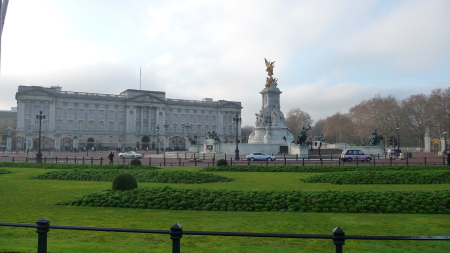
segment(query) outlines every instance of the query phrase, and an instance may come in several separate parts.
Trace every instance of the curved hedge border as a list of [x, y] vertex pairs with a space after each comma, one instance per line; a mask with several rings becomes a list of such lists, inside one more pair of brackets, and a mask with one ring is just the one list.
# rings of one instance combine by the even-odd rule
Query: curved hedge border
[[114, 191], [108, 190], [92, 193], [73, 200], [61, 203], [61, 205], [134, 208], [181, 210], [224, 211], [237, 211], [258, 212], [273, 211], [324, 212], [347, 213], [410, 213], [433, 214], [450, 214], [450, 190], [436, 191], [387, 191], [379, 192], [371, 191], [367, 192], [355, 191], [315, 191], [311, 192], [297, 191], [253, 191], [231, 190], [189, 189], [166, 187], [153, 188], [139, 188], [128, 191]]
[[90, 170], [82, 169], [80, 170], [76, 169], [74, 170], [63, 170], [51, 171], [34, 177], [31, 179], [46, 179], [65, 180], [88, 181], [111, 181], [118, 175], [122, 173], [127, 173], [133, 175], [138, 182], [170, 183], [175, 183], [196, 184], [214, 182], [228, 182], [233, 180], [223, 176], [216, 175], [209, 173], [182, 171], [167, 171], [145, 170], [116, 170], [100, 169]]
[[8, 174], [11, 172], [4, 169], [0, 169], [0, 174]]
[[307, 183], [321, 183], [344, 184], [446, 184], [450, 183], [450, 171], [436, 170], [428, 170], [426, 171], [357, 171], [333, 173], [328, 173], [309, 177], [301, 180]]
[[305, 166], [283, 165], [276, 166], [252, 165], [234, 165], [230, 166], [211, 166], [203, 168], [202, 171], [206, 171], [210, 172], [215, 171], [243, 172], [330, 172], [353, 171], [386, 171], [399, 170], [404, 171], [427, 170], [450, 170], [449, 166], [421, 165], [412, 165], [408, 166], [404, 165], [389, 165], [377, 166], [379, 165], [371, 166]]
[[144, 170], [153, 170], [160, 169], [159, 167], [151, 166], [147, 165], [135, 166], [123, 164], [116, 165], [102, 164], [77, 164], [55, 163], [37, 163], [15, 162], [0, 162], [0, 167], [28, 168], [54, 169], [118, 169], [125, 170], [130, 169], [137, 170], [135, 169]]

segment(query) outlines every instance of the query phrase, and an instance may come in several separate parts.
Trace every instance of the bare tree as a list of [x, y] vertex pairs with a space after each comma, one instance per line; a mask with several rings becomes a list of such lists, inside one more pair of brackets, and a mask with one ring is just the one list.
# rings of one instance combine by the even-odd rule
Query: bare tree
[[[437, 122], [437, 128], [434, 133], [439, 136], [445, 131], [450, 131], [450, 87], [445, 89], [441, 89], [441, 88], [433, 90], [430, 97], [431, 99], [431, 103], [435, 117], [435, 121]], [[436, 132], [437, 129], [437, 134]]]
[[330, 142], [334, 141], [335, 143], [348, 142], [350, 141], [353, 133], [353, 123], [350, 116], [346, 114], [342, 114], [339, 112], [331, 116], [326, 118], [323, 130], [324, 137]]
[[413, 139], [420, 140], [419, 145], [423, 148], [423, 142], [425, 134], [427, 127], [432, 126], [436, 115], [434, 112], [430, 97], [423, 94], [416, 95], [412, 95], [401, 102], [402, 113], [403, 117], [402, 124], [404, 128], [402, 126], [402, 135], [412, 137]]
[[241, 133], [242, 139], [242, 143], [248, 143], [248, 141], [249, 137], [252, 132], [254, 127], [252, 126], [246, 125], [243, 127], [241, 127]]
[[319, 119], [314, 125], [312, 128], [313, 128], [312, 134], [314, 137], [317, 133], [317, 135], [323, 134], [323, 130], [325, 125], [325, 120], [323, 119]]
[[312, 121], [310, 114], [297, 108], [294, 108], [289, 110], [286, 117], [286, 124], [289, 129], [294, 136], [297, 136], [303, 126], [307, 128], [308, 126], [309, 125], [313, 123], [313, 119]]

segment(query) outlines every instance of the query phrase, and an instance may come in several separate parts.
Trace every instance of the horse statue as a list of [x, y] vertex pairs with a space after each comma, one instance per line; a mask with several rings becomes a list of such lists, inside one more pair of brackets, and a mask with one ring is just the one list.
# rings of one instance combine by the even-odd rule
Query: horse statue
[[382, 135], [378, 135], [377, 132], [377, 130], [373, 130], [375, 131], [373, 132], [371, 137], [369, 137], [368, 145], [373, 145], [371, 146], [379, 145], [381, 140], [383, 140], [384, 139]]
[[189, 137], [189, 139], [188, 139], [191, 144], [192, 145], [196, 145], [197, 143], [197, 137], [195, 134], [193, 137]]
[[311, 126], [308, 125], [308, 130], [307, 128], [306, 130], [304, 126], [301, 131], [299, 133], [297, 139], [297, 144], [304, 145], [308, 144], [306, 142], [307, 137], [306, 135], [306, 131], [312, 129]]

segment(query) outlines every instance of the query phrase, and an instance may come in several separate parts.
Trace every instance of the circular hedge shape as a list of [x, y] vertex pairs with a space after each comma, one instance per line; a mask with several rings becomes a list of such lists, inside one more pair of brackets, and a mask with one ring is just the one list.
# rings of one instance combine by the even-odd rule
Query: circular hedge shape
[[136, 166], [140, 166], [141, 165], [141, 161], [139, 159], [135, 158], [136, 159], [131, 160], [130, 165]]
[[226, 160], [224, 159], [219, 159], [216, 164], [218, 165], [216, 166], [227, 166], [228, 164]]
[[129, 190], [134, 189], [138, 187], [137, 181], [136, 181], [135, 177], [127, 173], [123, 173], [118, 175], [113, 179], [112, 185], [112, 189], [113, 191], [120, 190]]

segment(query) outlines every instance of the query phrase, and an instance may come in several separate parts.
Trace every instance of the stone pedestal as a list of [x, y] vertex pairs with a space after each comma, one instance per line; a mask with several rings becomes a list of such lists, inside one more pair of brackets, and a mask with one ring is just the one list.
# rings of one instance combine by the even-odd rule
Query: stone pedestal
[[427, 126], [424, 138], [424, 152], [431, 152], [431, 134], [429, 129]]
[[294, 143], [290, 143], [289, 146], [289, 154], [294, 155], [298, 155], [299, 158], [308, 158], [309, 156], [309, 146], [305, 145], [296, 144]]
[[217, 142], [213, 139], [208, 139], [203, 143], [204, 147], [204, 152], [207, 153], [221, 153], [220, 144], [221, 143]]

